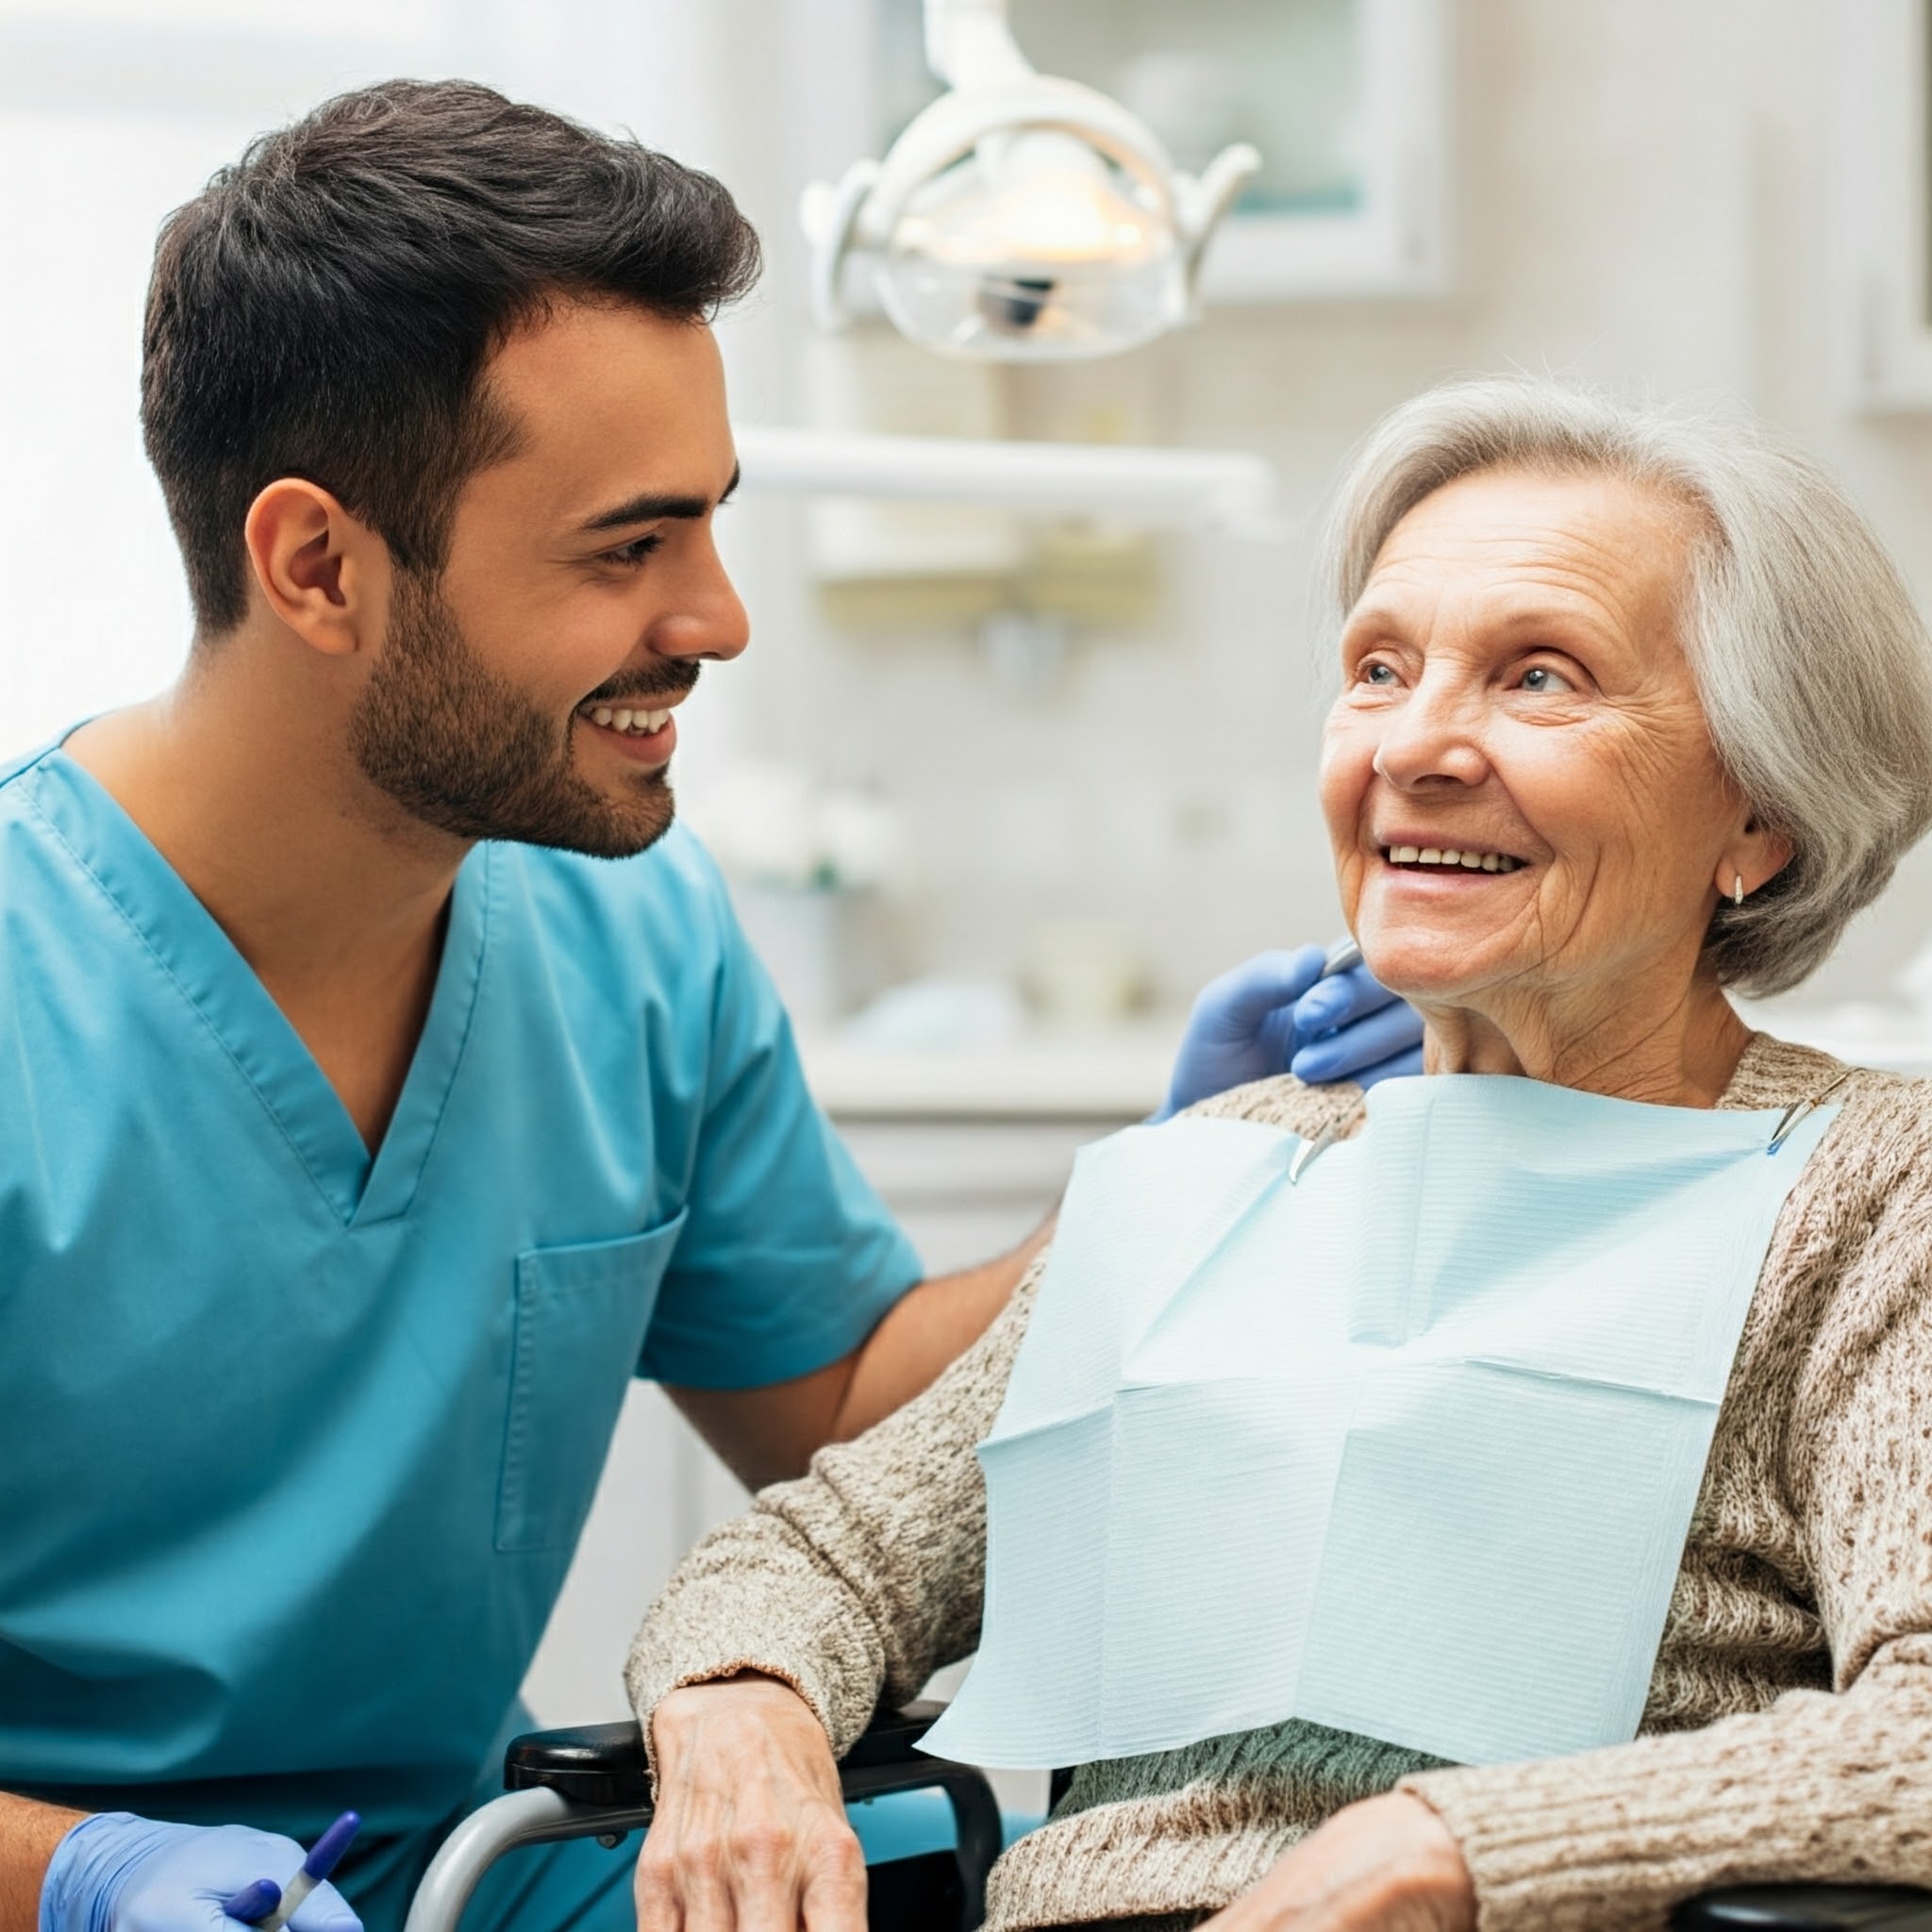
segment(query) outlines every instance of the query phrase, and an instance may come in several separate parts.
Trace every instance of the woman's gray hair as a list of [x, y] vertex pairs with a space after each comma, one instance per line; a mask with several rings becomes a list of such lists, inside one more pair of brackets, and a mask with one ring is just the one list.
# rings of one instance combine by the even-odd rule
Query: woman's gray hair
[[1722, 982], [1759, 996], [1793, 988], [1826, 958], [1852, 916], [1874, 898], [1932, 819], [1932, 644], [1901, 575], [1864, 518], [1820, 465], [1756, 428], [1664, 408], [1637, 407], [1550, 380], [1517, 377], [1454, 381], [1399, 407], [1373, 431], [1347, 475], [1328, 535], [1327, 575], [1345, 613], [1358, 599], [1384, 541], [1409, 508], [1453, 479], [1491, 468], [1610, 475], [1672, 496], [1699, 512], [1682, 637], [1717, 753], [1760, 821], [1792, 840], [1793, 859], [1740, 906], [1721, 903], [1705, 945]]

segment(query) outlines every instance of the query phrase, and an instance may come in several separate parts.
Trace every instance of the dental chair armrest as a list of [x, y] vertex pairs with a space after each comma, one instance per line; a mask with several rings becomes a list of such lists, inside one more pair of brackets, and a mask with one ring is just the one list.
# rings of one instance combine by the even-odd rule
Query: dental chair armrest
[[[957, 1834], [950, 1890], [922, 1895], [902, 1877], [943, 1852], [873, 1869], [872, 1907], [890, 1922], [898, 1886], [929, 1926], [949, 1919], [961, 1927], [977, 1927], [983, 1917], [986, 1878], [1002, 1847], [1002, 1820], [996, 1797], [982, 1771], [921, 1753], [916, 1747], [945, 1708], [940, 1702], [922, 1701], [878, 1711], [839, 1764], [841, 1791], [848, 1802], [932, 1788], [943, 1790], [954, 1811]], [[535, 1839], [585, 1835], [608, 1823], [608, 1845], [651, 1820], [649, 1785], [641, 1727], [633, 1721], [525, 1734], [513, 1740], [505, 1753], [506, 1792], [548, 1791], [556, 1797], [533, 1802], [576, 1815], [560, 1829], [547, 1818]], [[475, 1873], [442, 1886], [450, 1899], [419, 1917], [413, 1907], [408, 1932], [455, 1932], [456, 1921], [475, 1882]], [[507, 1797], [473, 1816], [472, 1824], [489, 1812], [525, 1802]]]
[[[635, 1720], [529, 1733], [512, 1740], [506, 1752], [504, 1779], [506, 1790], [548, 1788], [582, 1804], [620, 1809], [649, 1806], [649, 1783], [641, 1730]], [[921, 1700], [896, 1709], [882, 1707], [840, 1764], [848, 1795], [874, 1795], [886, 1788], [908, 1789], [923, 1780], [915, 1776], [896, 1784], [890, 1774], [898, 1770], [929, 1774], [940, 1768], [941, 1761], [917, 1753], [915, 1748], [945, 1707], [940, 1703]], [[863, 1794], [851, 1790], [854, 1785], [865, 1786]]]
[[1776, 1884], [1723, 1889], [1686, 1901], [1674, 1909], [1670, 1922], [1673, 1932], [1932, 1932], [1932, 1891], [1907, 1887], [1857, 1887], [1807, 1884]]

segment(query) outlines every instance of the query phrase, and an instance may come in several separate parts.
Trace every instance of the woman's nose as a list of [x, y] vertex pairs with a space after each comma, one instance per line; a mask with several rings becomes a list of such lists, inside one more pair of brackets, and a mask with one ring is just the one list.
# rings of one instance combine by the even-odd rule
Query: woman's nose
[[1372, 763], [1375, 772], [1400, 790], [1414, 790], [1435, 783], [1476, 785], [1488, 774], [1489, 763], [1483, 748], [1481, 719], [1464, 693], [1424, 680], [1403, 704], [1387, 713]]

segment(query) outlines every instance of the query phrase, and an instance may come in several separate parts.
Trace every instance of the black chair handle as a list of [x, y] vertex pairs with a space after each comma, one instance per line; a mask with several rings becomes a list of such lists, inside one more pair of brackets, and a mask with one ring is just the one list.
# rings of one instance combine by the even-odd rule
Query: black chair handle
[[649, 1807], [649, 1783], [640, 1727], [634, 1720], [523, 1734], [512, 1740], [506, 1751], [504, 1783], [507, 1791], [550, 1788], [576, 1802], [604, 1808]]
[[[979, 1770], [919, 1753], [915, 1748], [945, 1708], [939, 1702], [924, 1701], [879, 1710], [840, 1763], [841, 1789], [849, 1800], [937, 1787], [944, 1790], [955, 1810], [962, 1927], [976, 1926], [982, 1919], [986, 1877], [1002, 1848], [1002, 1824], [996, 1797]], [[545, 1788], [584, 1806], [650, 1815], [648, 1777], [640, 1726], [633, 1721], [525, 1734], [513, 1740], [506, 1751], [504, 1780], [508, 1791]]]
[[1932, 1932], [1932, 1891], [1910, 1887], [1854, 1887], [1805, 1884], [1774, 1884], [1722, 1889], [1684, 1902], [1674, 1910], [1671, 1920], [1672, 1932]]
[[[648, 1776], [640, 1727], [633, 1720], [525, 1734], [511, 1740], [505, 1755], [505, 1790], [552, 1789], [578, 1802], [611, 1807], [649, 1807]], [[897, 1708], [881, 1707], [841, 1762], [841, 1772], [900, 1766], [933, 1768], [944, 1761], [914, 1756], [915, 1748], [945, 1708], [935, 1701], [917, 1701]]]

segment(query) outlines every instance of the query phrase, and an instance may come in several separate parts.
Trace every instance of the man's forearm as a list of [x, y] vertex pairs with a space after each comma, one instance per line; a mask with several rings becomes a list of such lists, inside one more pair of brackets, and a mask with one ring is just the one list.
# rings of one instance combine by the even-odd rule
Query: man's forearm
[[750, 1489], [803, 1474], [811, 1454], [826, 1442], [851, 1440], [920, 1393], [981, 1336], [1012, 1294], [1027, 1266], [1051, 1235], [1051, 1219], [1014, 1251], [978, 1267], [921, 1283], [908, 1291], [856, 1350], [829, 1365], [786, 1383], [752, 1389], [703, 1390], [667, 1385], [667, 1392], [726, 1465]]
[[0, 1792], [0, 1932], [37, 1932], [41, 1891], [47, 1866], [60, 1839], [87, 1814]]
[[1015, 1250], [977, 1267], [926, 1281], [908, 1291], [881, 1321], [859, 1351], [830, 1432], [830, 1440], [842, 1441], [855, 1437], [924, 1391], [954, 1361], [978, 1340], [1009, 1298], [1031, 1262], [1050, 1238], [1055, 1221], [1051, 1217]]

